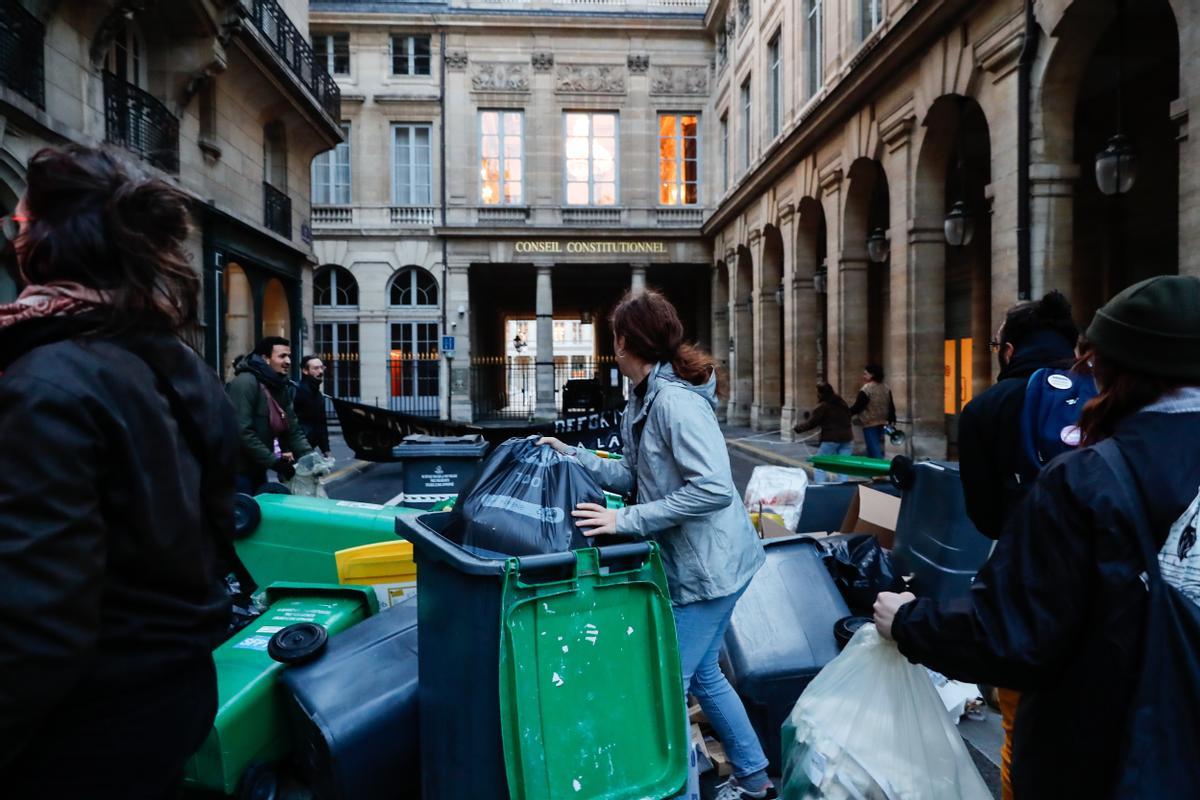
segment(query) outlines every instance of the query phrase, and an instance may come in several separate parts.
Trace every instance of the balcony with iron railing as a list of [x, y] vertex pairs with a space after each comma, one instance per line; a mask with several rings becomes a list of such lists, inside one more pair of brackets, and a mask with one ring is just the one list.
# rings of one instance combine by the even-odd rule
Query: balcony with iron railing
[[292, 236], [292, 213], [291, 200], [289, 196], [272, 185], [268, 182], [264, 182], [264, 225], [270, 230], [290, 240]]
[[[709, 210], [698, 206], [614, 207], [570, 206], [564, 207], [542, 206], [483, 205], [479, 206], [452, 206], [447, 209], [446, 225], [450, 227], [467, 227], [482, 226], [531, 228], [569, 226], [607, 228], [653, 229], [700, 229]], [[352, 230], [431, 229], [441, 224], [439, 208], [431, 205], [313, 205], [311, 215], [312, 227], [319, 232], [348, 231]]]
[[317, 59], [311, 46], [276, 0], [242, 0], [243, 6], [249, 10], [251, 20], [276, 54], [287, 66], [331, 120], [338, 124], [341, 118], [339, 87]]
[[41, 108], [45, 108], [44, 48], [45, 26], [17, 0], [1, 0], [0, 5], [0, 82]]
[[126, 148], [165, 172], [177, 173], [179, 169], [179, 121], [159, 100], [144, 90], [120, 78], [111, 72], [105, 71], [103, 77], [106, 122], [105, 133], [107, 142]]

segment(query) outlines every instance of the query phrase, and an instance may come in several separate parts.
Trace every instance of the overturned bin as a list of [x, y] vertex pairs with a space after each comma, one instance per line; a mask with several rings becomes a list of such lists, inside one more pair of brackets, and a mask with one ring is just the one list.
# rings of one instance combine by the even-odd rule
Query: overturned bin
[[547, 800], [554, 798], [670, 797], [686, 782], [687, 736], [682, 682], [671, 606], [658, 547], [651, 543], [625, 544], [546, 555], [500, 559], [480, 557], [462, 547], [446, 528], [448, 513], [397, 518], [397, 532], [413, 543], [418, 568], [421, 759], [422, 796], [428, 800], [459, 797], [475, 800]]

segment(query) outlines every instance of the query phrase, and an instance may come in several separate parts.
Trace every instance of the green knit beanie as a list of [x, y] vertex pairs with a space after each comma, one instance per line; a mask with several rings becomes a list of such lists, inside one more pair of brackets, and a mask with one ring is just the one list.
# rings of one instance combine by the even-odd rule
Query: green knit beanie
[[1123, 290], [1098, 311], [1085, 334], [1101, 356], [1123, 367], [1152, 376], [1200, 383], [1200, 276], [1158, 276], [1140, 282]]

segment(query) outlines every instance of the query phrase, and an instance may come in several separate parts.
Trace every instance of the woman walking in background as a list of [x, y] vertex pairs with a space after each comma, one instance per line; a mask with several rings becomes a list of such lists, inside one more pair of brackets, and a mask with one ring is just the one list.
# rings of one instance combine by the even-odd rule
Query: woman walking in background
[[[851, 455], [853, 451], [853, 433], [850, 409], [842, 398], [838, 395], [830, 384], [822, 382], [817, 384], [816, 389], [818, 404], [807, 417], [807, 421], [794, 427], [794, 433], [802, 433], [818, 428], [820, 435], [819, 455]], [[827, 473], [818, 469], [814, 469], [814, 483], [823, 483], [830, 477]]]
[[612, 461], [548, 438], [541, 441], [561, 452], [575, 456], [606, 490], [636, 496], [636, 503], [616, 511], [582, 503], [573, 514], [587, 535], [628, 534], [654, 539], [660, 546], [672, 598], [685, 685], [697, 699], [713, 725], [733, 765], [734, 777], [718, 791], [717, 800], [777, 797], [766, 773], [767, 761], [742, 704], [718, 666], [718, 656], [736, 603], [765, 559], [761, 544], [733, 485], [727, 448], [714, 411], [717, 401], [717, 378], [714, 359], [683, 341], [683, 328], [674, 306], [657, 291], [628, 293], [611, 315], [619, 371], [635, 385], [621, 425], [626, 457]]

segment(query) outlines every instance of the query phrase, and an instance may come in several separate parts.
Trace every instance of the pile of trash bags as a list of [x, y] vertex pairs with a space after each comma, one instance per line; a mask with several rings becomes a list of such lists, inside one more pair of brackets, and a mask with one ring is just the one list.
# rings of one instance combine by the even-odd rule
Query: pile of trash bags
[[875, 597], [881, 592], [905, 592], [903, 580], [894, 570], [891, 552], [881, 546], [874, 534], [836, 534], [818, 540], [824, 552], [823, 559], [839, 591], [854, 614], [870, 616]]

